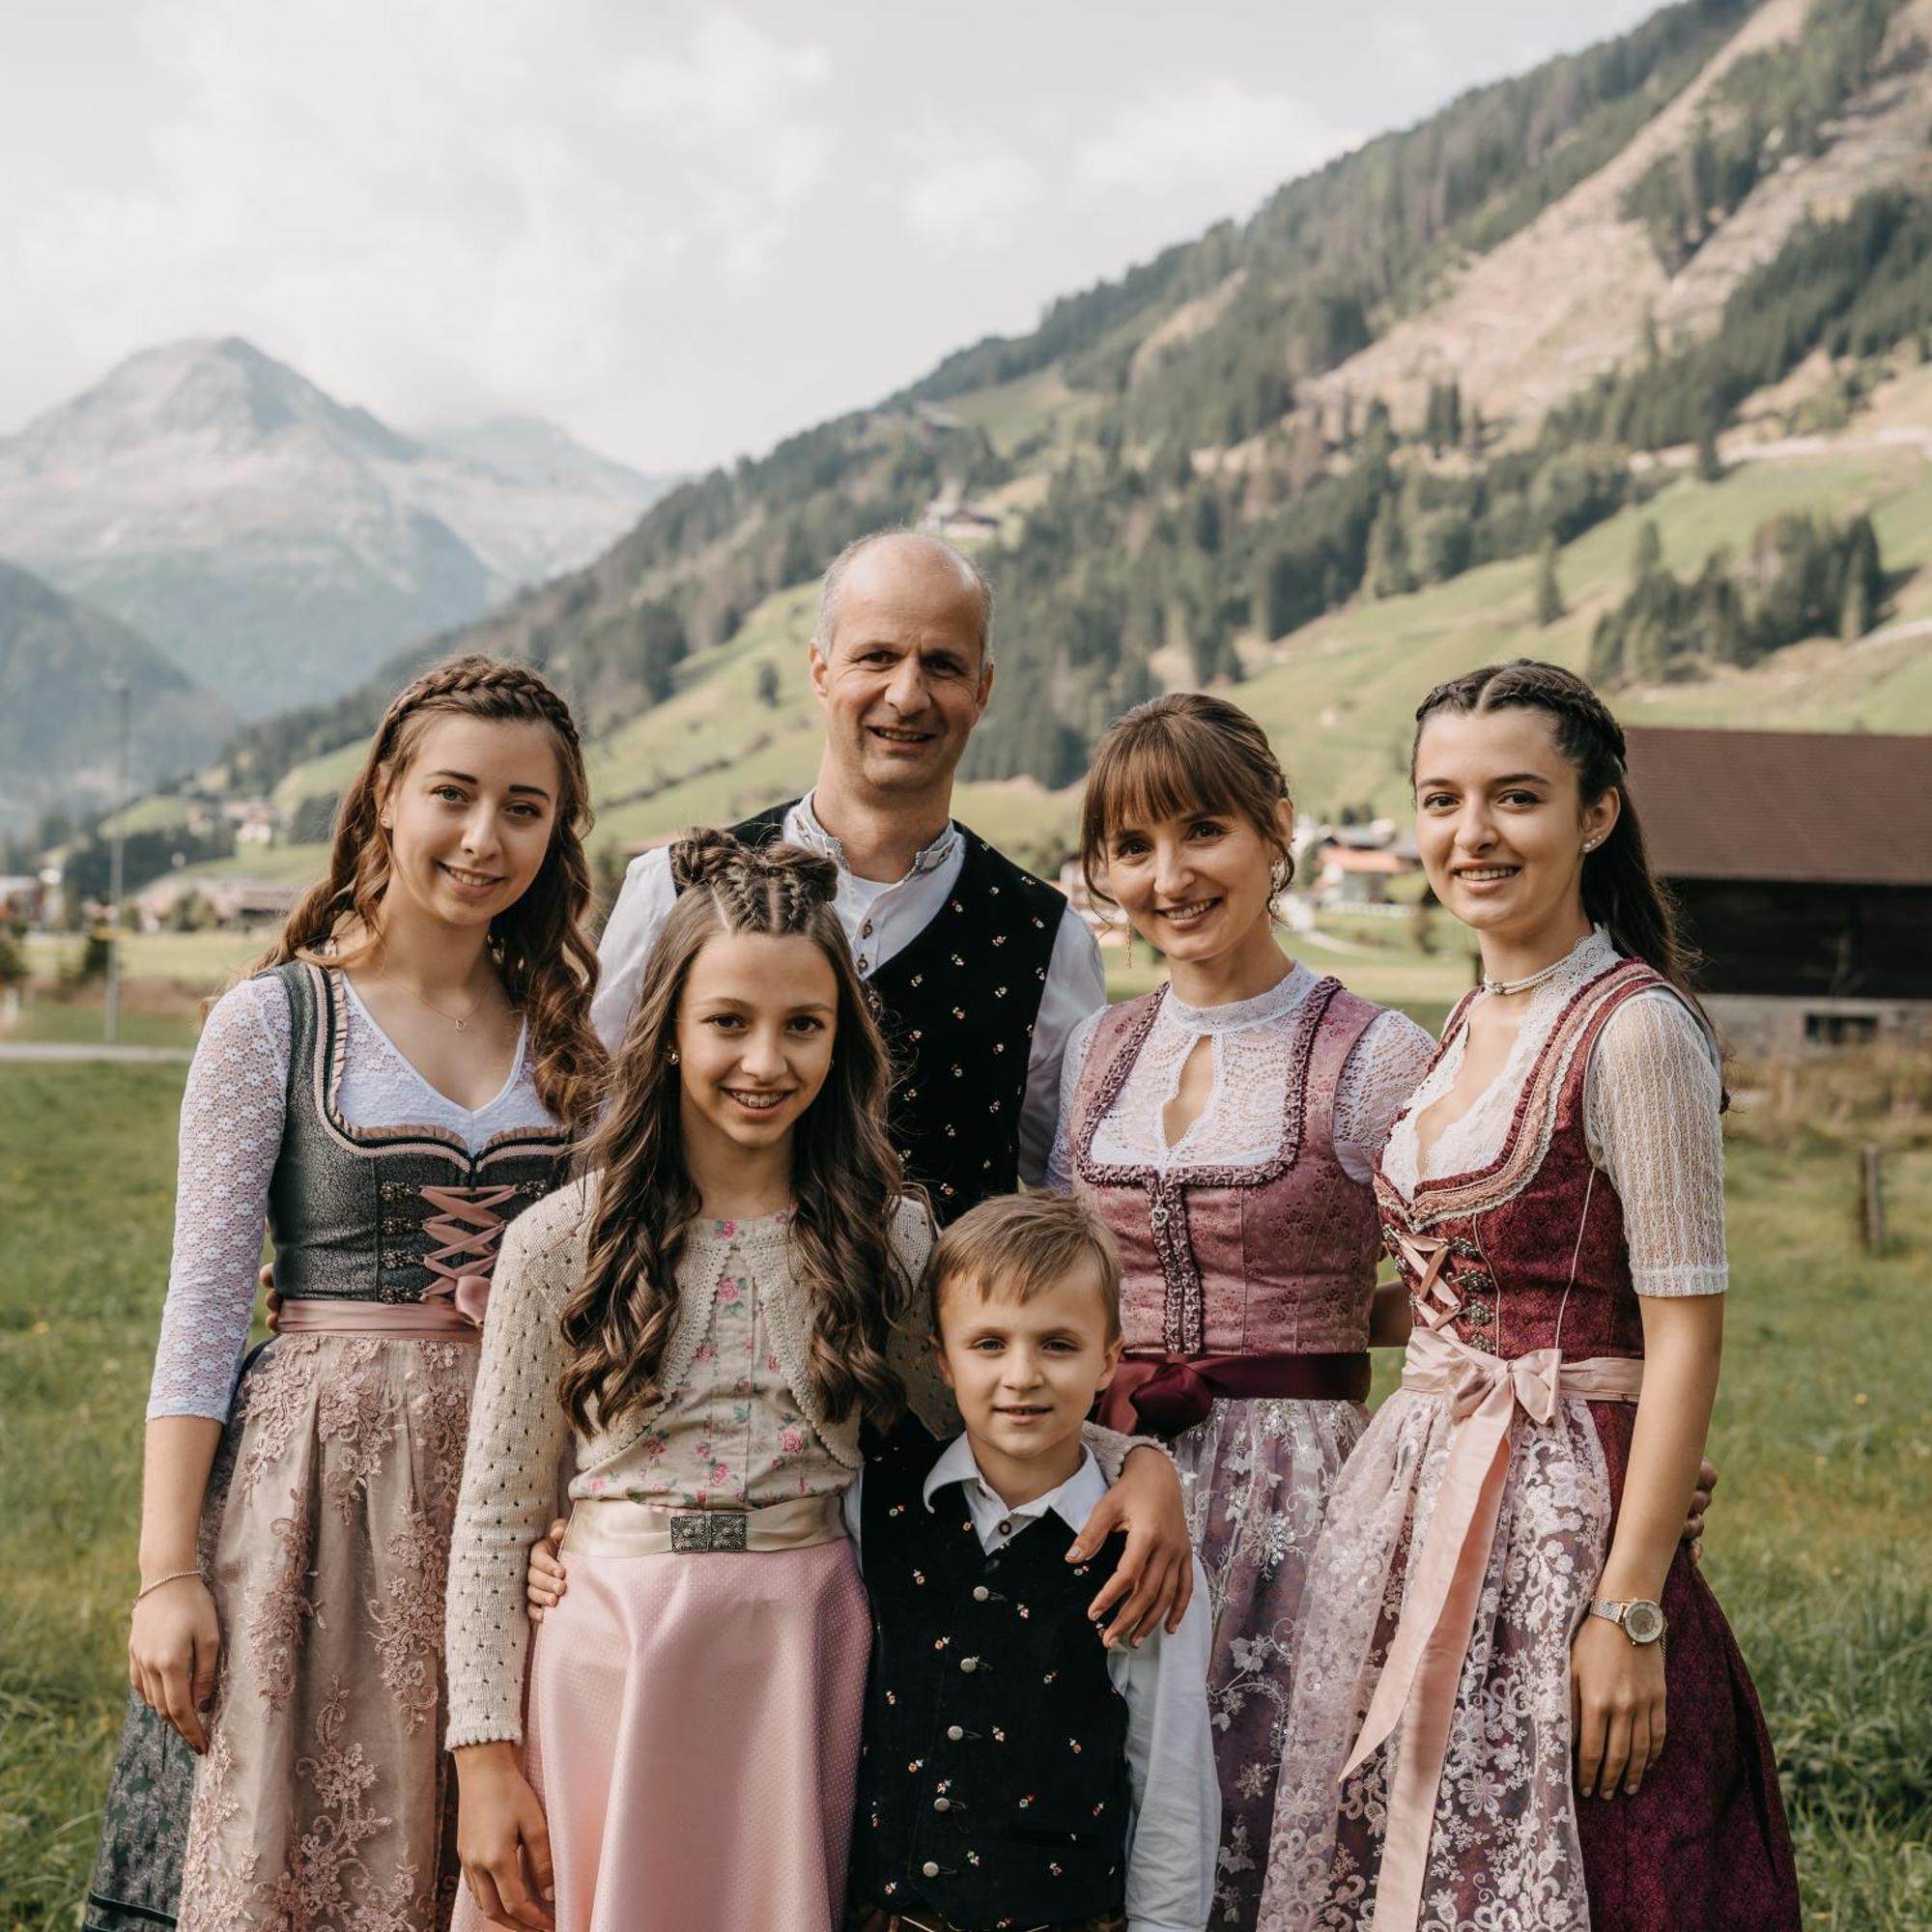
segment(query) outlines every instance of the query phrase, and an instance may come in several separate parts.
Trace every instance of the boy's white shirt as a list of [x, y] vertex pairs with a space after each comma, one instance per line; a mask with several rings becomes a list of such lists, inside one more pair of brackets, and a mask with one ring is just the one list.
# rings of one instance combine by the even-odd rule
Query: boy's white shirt
[[[1207, 1581], [1197, 1556], [1193, 1561], [1194, 1593], [1178, 1632], [1153, 1632], [1138, 1650], [1117, 1645], [1106, 1652], [1109, 1676], [1129, 1706], [1126, 1747], [1132, 1801], [1128, 1831], [1125, 1906], [1129, 1932], [1203, 1932], [1211, 1914], [1220, 1829], [1220, 1803], [1206, 1691], [1211, 1633]], [[1077, 1533], [1109, 1486], [1090, 1451], [1065, 1484], [1011, 1510], [984, 1481], [965, 1434], [940, 1451], [923, 1485], [927, 1509], [937, 1489], [960, 1482], [983, 1549], [990, 1552], [1052, 1509]], [[842, 1493], [842, 1517], [862, 1567], [861, 1515], [862, 1472]]]

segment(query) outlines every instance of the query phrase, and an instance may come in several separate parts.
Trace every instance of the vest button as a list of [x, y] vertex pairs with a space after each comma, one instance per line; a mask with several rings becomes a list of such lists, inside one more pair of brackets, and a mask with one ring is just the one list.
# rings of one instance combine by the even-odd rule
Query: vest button
[[940, 1875], [940, 1866], [936, 1861], [928, 1861], [923, 1862], [921, 1868], [922, 1875], [929, 1879], [934, 1878]]
[[950, 1800], [943, 1796], [935, 1799], [933, 1805], [934, 1811], [942, 1813], [949, 1812], [951, 1808]]
[[952, 1724], [948, 1727], [946, 1735], [950, 1741], [956, 1742], [962, 1741], [964, 1737], [963, 1727], [957, 1724]]
[[972, 1596], [974, 1601], [980, 1603], [988, 1602], [991, 1593], [988, 1587], [982, 1584], [973, 1587]]
[[961, 1659], [959, 1666], [962, 1672], [970, 1674], [976, 1671], [980, 1661], [974, 1656], [966, 1656]]

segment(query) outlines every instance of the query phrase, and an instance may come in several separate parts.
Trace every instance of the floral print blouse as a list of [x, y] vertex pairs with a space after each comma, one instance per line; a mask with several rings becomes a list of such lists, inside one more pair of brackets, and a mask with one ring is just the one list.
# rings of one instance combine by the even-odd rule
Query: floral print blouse
[[640, 1437], [618, 1461], [574, 1478], [569, 1492], [577, 1498], [616, 1498], [680, 1508], [755, 1508], [809, 1495], [836, 1493], [850, 1480], [850, 1470], [832, 1454], [794, 1400], [769, 1332], [765, 1302], [751, 1260], [757, 1233], [783, 1228], [788, 1217], [781, 1214], [742, 1225], [715, 1220], [708, 1224], [712, 1236], [728, 1244], [704, 1337], [689, 1373], [651, 1417]]

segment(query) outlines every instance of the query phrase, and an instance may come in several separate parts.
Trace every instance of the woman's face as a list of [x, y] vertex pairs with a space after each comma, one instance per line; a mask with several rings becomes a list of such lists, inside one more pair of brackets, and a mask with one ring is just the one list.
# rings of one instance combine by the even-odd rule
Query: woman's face
[[715, 1136], [742, 1151], [769, 1148], [784, 1139], [819, 1094], [831, 1069], [838, 1019], [838, 982], [832, 964], [818, 945], [800, 934], [720, 933], [706, 942], [692, 961], [677, 1009], [675, 1035], [681, 1077], [681, 1125], [688, 1148]]
[[1581, 873], [1586, 841], [1601, 842], [1615, 822], [1621, 800], [1613, 790], [1586, 809], [1580, 802], [1577, 774], [1557, 745], [1552, 717], [1534, 707], [1513, 706], [1488, 712], [1434, 713], [1422, 727], [1416, 754], [1417, 840], [1426, 875], [1436, 897], [1454, 916], [1480, 933], [1508, 941], [1526, 940], [1556, 924], [1572, 925], [1582, 917]]
[[1278, 844], [1266, 838], [1243, 813], [1200, 809], [1148, 823], [1123, 823], [1111, 829], [1104, 847], [1104, 884], [1139, 934], [1174, 961], [1202, 964], [1252, 938], [1257, 928], [1267, 929], [1274, 868], [1287, 849], [1293, 827], [1292, 810], [1284, 801], [1277, 810]]
[[550, 727], [538, 722], [490, 722], [452, 713], [432, 719], [384, 793], [380, 813], [392, 848], [390, 895], [403, 894], [424, 910], [455, 927], [482, 926], [516, 903], [536, 878], [550, 849], [556, 819], [560, 787], [558, 759]]

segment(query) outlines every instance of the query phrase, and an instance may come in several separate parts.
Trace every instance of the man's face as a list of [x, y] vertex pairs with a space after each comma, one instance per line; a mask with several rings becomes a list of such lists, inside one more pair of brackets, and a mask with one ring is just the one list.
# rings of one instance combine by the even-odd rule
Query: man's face
[[866, 550], [849, 567], [839, 590], [832, 637], [813, 639], [810, 657], [812, 685], [826, 715], [828, 751], [845, 782], [861, 793], [902, 795], [950, 789], [952, 774], [989, 697], [993, 669], [982, 663], [979, 639], [980, 612], [977, 590], [945, 556], [917, 542], [886, 539]]

